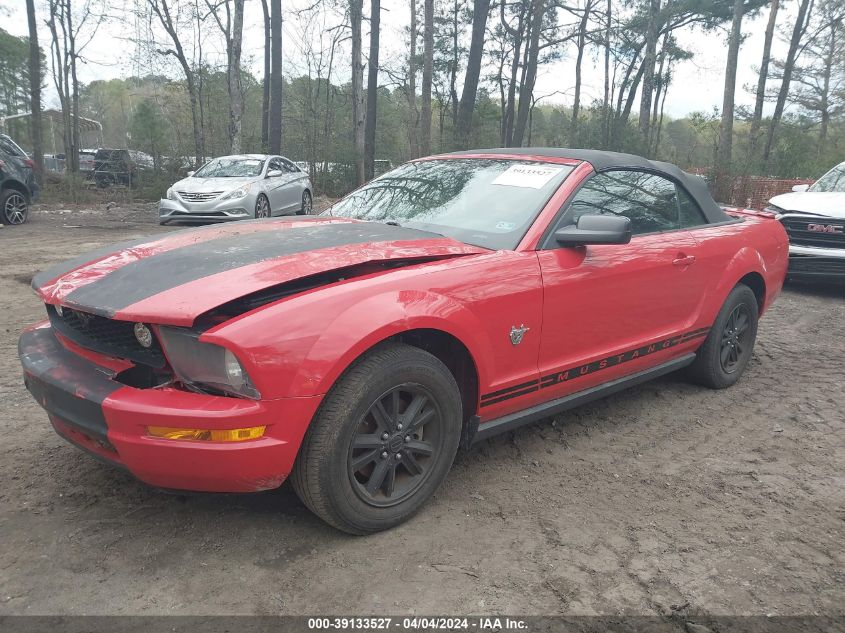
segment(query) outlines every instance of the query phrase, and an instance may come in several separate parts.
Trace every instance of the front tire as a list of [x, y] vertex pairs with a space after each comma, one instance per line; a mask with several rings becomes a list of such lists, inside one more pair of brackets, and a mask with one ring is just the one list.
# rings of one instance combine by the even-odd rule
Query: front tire
[[7, 225], [20, 225], [26, 222], [28, 215], [29, 207], [27, 199], [25, 195], [19, 191], [14, 189], [7, 189], [0, 194], [0, 223]]
[[732, 290], [720, 311], [705, 341], [698, 350], [696, 359], [689, 368], [689, 376], [695, 382], [713, 389], [722, 389], [733, 385], [738, 381], [745, 369], [752, 355], [757, 332], [758, 318], [758, 306], [755, 294], [747, 285], [739, 284]]
[[329, 524], [347, 533], [363, 535], [391, 528], [410, 518], [435, 492], [445, 478], [458, 448], [462, 419], [462, 404], [457, 384], [444, 364], [429, 353], [406, 344], [388, 343], [378, 347], [354, 363], [332, 388], [321, 405], [305, 436], [291, 476], [295, 491], [306, 506]]

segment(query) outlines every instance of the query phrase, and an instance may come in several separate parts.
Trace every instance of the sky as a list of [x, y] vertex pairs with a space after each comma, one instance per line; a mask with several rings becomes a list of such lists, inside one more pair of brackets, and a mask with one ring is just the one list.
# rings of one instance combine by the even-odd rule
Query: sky
[[[728, 24], [725, 29], [709, 33], [687, 29], [680, 32], [679, 44], [694, 53], [693, 59], [678, 63], [666, 101], [666, 114], [678, 118], [695, 111], [710, 111], [721, 106], [724, 84]], [[101, 27], [84, 53], [85, 63], [78, 69], [81, 82], [122, 77], [149, 70], [145, 63], [141, 69], [133, 50], [132, 35], [137, 25], [129, 12], [113, 9], [111, 13], [122, 18], [110, 20]], [[767, 9], [743, 21], [744, 40], [740, 51], [736, 97], [737, 105], [753, 106], [753, 91], [757, 80], [756, 68], [761, 60]], [[401, 60], [407, 55], [405, 46], [408, 0], [382, 0], [381, 60]], [[574, 61], [571, 56], [541, 68], [535, 88], [536, 97], [547, 96], [542, 103], [571, 104]], [[320, 24], [306, 24], [293, 13], [297, 8], [311, 4], [312, 0], [283, 0], [285, 19], [283, 42], [286, 74], [303, 69], [302, 32], [308, 28], [318, 32]], [[246, 0], [243, 58], [257, 77], [261, 77], [263, 65], [263, 16], [260, 0]], [[0, 0], [0, 26], [15, 35], [27, 35], [25, 0]], [[603, 89], [603, 60], [585, 56], [583, 68], [583, 104], [601, 96]], [[43, 22], [45, 11], [43, 3], [35, 0], [40, 20], [39, 36], [41, 45], [49, 53], [49, 32]], [[206, 34], [206, 54], [223, 60], [223, 50], [215, 50], [216, 33], [211, 31]], [[56, 92], [50, 85], [45, 96], [46, 107], [57, 106]], [[786, 44], [776, 37], [773, 53], [776, 58], [785, 54]], [[790, 20], [789, 5], [778, 16], [781, 27]], [[340, 68], [335, 81], [348, 77], [348, 62], [345, 68]], [[381, 83], [390, 81], [387, 73], [381, 73]], [[178, 69], [171, 66], [172, 76], [178, 77]], [[208, 29], [214, 29], [210, 20]]]

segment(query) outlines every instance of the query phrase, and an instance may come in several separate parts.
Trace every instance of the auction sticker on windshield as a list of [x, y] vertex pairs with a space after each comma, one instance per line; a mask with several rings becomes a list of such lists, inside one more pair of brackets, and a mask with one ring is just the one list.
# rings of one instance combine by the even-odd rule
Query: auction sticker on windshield
[[520, 187], [527, 188], [540, 189], [544, 186], [562, 171], [563, 167], [534, 164], [530, 165], [522, 164], [511, 166], [492, 181], [492, 184], [497, 185]]

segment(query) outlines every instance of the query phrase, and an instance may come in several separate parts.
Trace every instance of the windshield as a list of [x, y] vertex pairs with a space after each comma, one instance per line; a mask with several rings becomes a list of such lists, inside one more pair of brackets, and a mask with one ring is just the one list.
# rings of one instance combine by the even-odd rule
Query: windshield
[[432, 231], [471, 244], [497, 250], [515, 248], [539, 212], [573, 168], [571, 166], [522, 160], [468, 159], [427, 160], [405, 164], [371, 181], [334, 205], [325, 213], [337, 216], [373, 221], [394, 221], [402, 225]]
[[807, 191], [818, 192], [845, 192], [845, 163], [842, 163], [829, 171], [811, 186]]
[[250, 158], [237, 158], [225, 157], [212, 160], [195, 172], [194, 177], [205, 178], [234, 177], [256, 177], [261, 175], [264, 163], [264, 159]]

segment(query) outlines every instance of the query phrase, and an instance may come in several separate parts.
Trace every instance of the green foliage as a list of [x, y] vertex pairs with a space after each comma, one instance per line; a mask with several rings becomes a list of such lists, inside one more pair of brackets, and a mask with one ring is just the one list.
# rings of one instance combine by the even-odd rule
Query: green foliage
[[7, 115], [28, 110], [29, 104], [29, 40], [25, 37], [15, 37], [0, 27], [0, 115]]
[[162, 115], [160, 110], [151, 100], [145, 99], [138, 104], [132, 116], [130, 127], [132, 146], [153, 156], [155, 165], [158, 166], [161, 162], [161, 158], [167, 146], [167, 140], [169, 136], [169, 123]]

